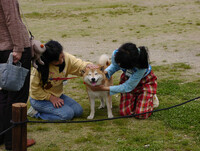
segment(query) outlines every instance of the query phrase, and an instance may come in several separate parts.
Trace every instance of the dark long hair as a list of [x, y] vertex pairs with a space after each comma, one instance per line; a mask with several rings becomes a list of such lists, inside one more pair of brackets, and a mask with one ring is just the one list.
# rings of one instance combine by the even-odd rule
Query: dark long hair
[[148, 54], [148, 48], [143, 46], [140, 46], [138, 49], [135, 44], [131, 43], [126, 43], [119, 47], [117, 54], [116, 52], [115, 60], [117, 64], [118, 63], [121, 68], [130, 69], [136, 67], [141, 69], [148, 68], [149, 57]]
[[[59, 42], [51, 40], [45, 44], [46, 50], [41, 57], [41, 58], [44, 63], [44, 65], [42, 65], [38, 63], [37, 62], [38, 67], [37, 69], [41, 74], [41, 78], [43, 86], [43, 88], [46, 83], [47, 83], [49, 75], [49, 64], [54, 61], [58, 61], [59, 59], [60, 54], [62, 53], [63, 49], [62, 45]], [[59, 65], [59, 71], [62, 72], [65, 66], [65, 62], [64, 61], [62, 65]]]

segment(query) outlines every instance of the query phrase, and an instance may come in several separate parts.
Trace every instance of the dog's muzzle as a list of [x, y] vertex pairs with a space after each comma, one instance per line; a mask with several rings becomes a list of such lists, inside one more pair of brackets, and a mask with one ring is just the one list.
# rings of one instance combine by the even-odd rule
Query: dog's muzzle
[[94, 78], [92, 78], [90, 82], [92, 85], [93, 86], [95, 86], [98, 80], [97, 78], [97, 80]]

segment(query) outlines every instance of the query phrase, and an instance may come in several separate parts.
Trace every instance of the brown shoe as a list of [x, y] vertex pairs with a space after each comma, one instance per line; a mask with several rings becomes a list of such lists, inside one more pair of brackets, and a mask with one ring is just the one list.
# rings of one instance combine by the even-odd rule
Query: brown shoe
[[27, 147], [29, 147], [35, 144], [36, 143], [34, 139], [27, 139]]

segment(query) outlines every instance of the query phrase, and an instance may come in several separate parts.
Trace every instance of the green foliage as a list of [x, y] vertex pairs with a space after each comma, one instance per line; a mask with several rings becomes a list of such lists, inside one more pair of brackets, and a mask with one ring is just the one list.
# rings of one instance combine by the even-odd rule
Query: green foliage
[[[28, 125], [28, 132], [34, 139], [43, 138], [46, 134], [45, 140], [40, 141], [38, 144], [29, 149], [35, 151], [42, 150], [39, 148], [43, 146], [43, 150], [84, 150], [82, 151], [91, 150], [131, 151], [150, 151], [154, 150], [158, 151], [169, 150], [192, 150], [196, 151], [200, 149], [198, 144], [200, 143], [200, 116], [199, 112], [200, 104], [199, 100], [196, 100], [178, 107], [154, 113], [149, 119], [143, 120], [138, 120], [133, 118], [91, 123], [73, 124], [32, 124]], [[186, 101], [199, 95], [199, 90], [200, 80], [189, 82], [179, 79], [182, 73], [187, 72], [191, 67], [184, 63], [175, 64], [162, 66], [153, 66], [153, 69], [156, 75], [160, 75], [164, 70], [166, 75], [162, 76], [158, 79], [158, 89], [157, 93], [160, 103], [159, 109], [170, 107]], [[76, 120], [87, 120], [90, 110], [88, 98], [82, 78], [78, 78], [76, 79], [68, 80], [68, 83], [65, 87], [65, 93], [79, 102], [84, 109], [84, 113], [82, 117], [73, 119]], [[96, 103], [96, 110], [95, 119], [107, 118], [107, 109], [98, 110], [97, 108], [100, 104], [97, 98]], [[112, 97], [113, 103], [113, 113], [115, 117], [119, 115], [119, 95], [117, 95]], [[117, 72], [114, 76], [114, 83], [118, 84], [121, 72]], [[179, 73], [179, 76], [171, 78], [166, 78], [176, 74]]]

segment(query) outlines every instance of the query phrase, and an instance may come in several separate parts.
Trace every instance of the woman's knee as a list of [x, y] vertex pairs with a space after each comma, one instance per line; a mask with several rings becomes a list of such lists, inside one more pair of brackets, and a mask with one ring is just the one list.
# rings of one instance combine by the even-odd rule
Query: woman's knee
[[36, 104], [36, 100], [34, 100], [34, 99], [30, 97], [29, 100], [32, 107], [34, 107]]
[[72, 107], [74, 111], [74, 116], [77, 117], [81, 116], [83, 113], [83, 109], [80, 104], [77, 103], [72, 106]]
[[75, 116], [78, 117], [82, 115], [83, 113], [83, 108], [81, 106], [78, 111], [77, 109], [76, 113], [75, 111]]
[[73, 118], [75, 114], [73, 110], [74, 109], [68, 108], [65, 112], [59, 113], [59, 117], [60, 116], [62, 120], [69, 120], [73, 119]]

